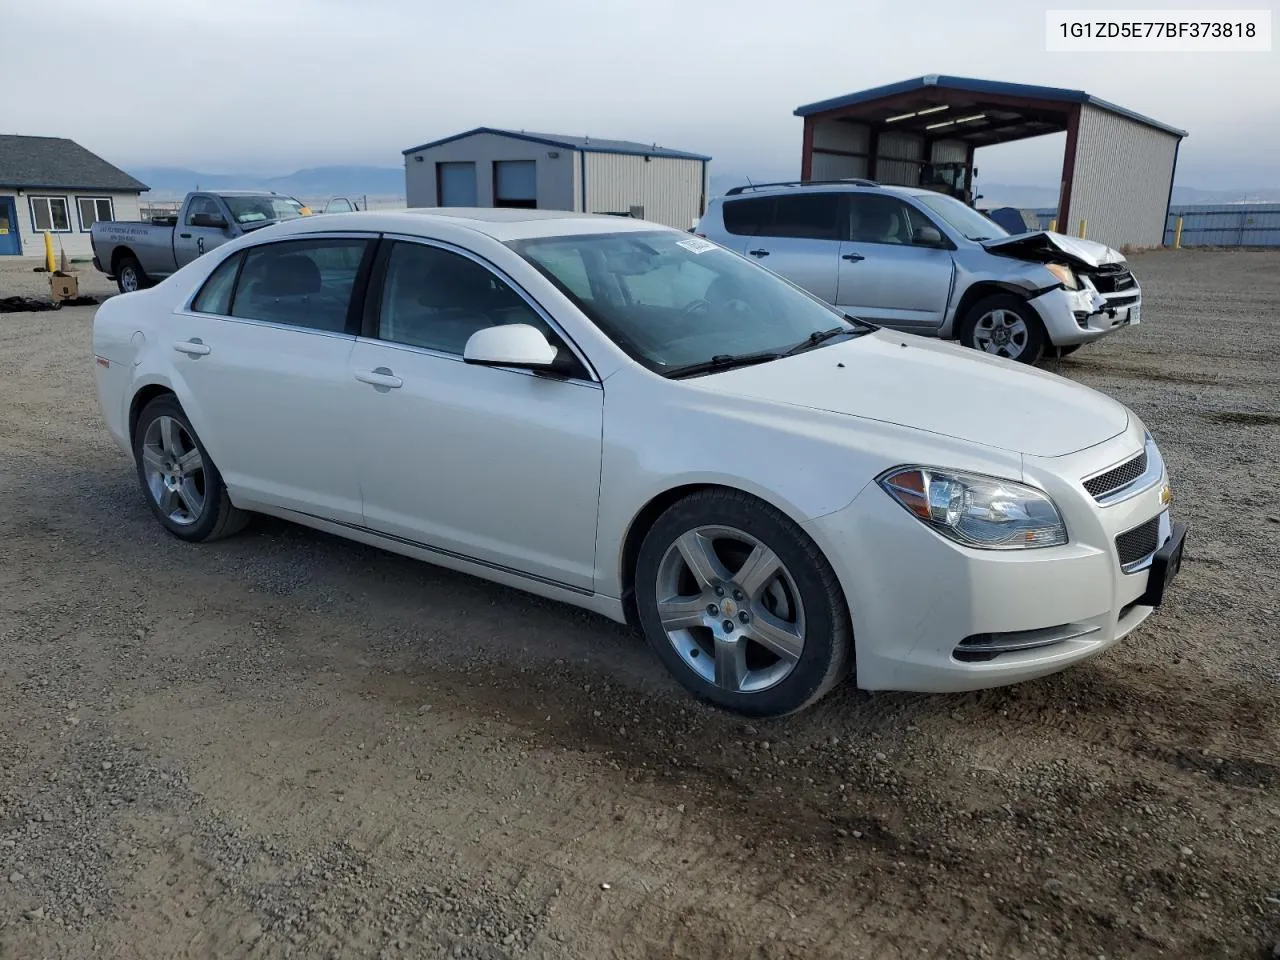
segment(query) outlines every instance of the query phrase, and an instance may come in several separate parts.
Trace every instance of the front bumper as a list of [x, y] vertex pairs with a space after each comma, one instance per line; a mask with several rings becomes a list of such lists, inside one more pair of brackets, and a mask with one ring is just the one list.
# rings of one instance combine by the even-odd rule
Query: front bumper
[[1168, 477], [1162, 468], [1157, 482], [1117, 503], [1100, 507], [1077, 480], [1123, 460], [1142, 448], [1142, 429], [1132, 427], [1121, 436], [1077, 455], [1043, 460], [1027, 458], [1023, 479], [1048, 491], [1064, 516], [1071, 542], [1060, 547], [1018, 551], [975, 550], [955, 544], [923, 525], [874, 484], [869, 484], [848, 507], [804, 525], [834, 566], [848, 600], [853, 623], [858, 687], [943, 693], [1015, 683], [1052, 673], [1104, 652], [1144, 621], [1153, 611], [1148, 592], [1155, 558], [1127, 574], [1121, 568], [1115, 537], [1161, 515], [1160, 544], [1168, 542], [1173, 531], [1164, 492]]
[[1138, 324], [1141, 319], [1141, 290], [1137, 284], [1121, 293], [1102, 295], [1086, 284], [1081, 290], [1071, 291], [1058, 287], [1029, 301], [1040, 317], [1052, 344], [1059, 347], [1088, 343], [1124, 327]]

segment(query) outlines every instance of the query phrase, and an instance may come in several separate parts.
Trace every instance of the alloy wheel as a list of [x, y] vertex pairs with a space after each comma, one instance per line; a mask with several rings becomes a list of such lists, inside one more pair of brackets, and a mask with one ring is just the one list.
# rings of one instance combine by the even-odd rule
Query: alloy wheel
[[163, 515], [171, 522], [179, 526], [191, 526], [199, 521], [205, 509], [206, 480], [203, 458], [192, 436], [178, 419], [163, 414], [150, 422], [144, 436], [142, 448], [142, 467], [147, 489]]
[[1022, 355], [1027, 348], [1030, 334], [1026, 322], [1013, 311], [1005, 309], [995, 309], [983, 315], [976, 323], [973, 336], [975, 347], [992, 354], [1010, 359], [1016, 359]]

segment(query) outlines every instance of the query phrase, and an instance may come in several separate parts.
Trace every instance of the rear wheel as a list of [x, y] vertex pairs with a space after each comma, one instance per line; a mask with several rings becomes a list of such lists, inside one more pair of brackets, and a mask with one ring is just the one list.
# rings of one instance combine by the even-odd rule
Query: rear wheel
[[753, 716], [778, 716], [798, 711], [825, 695], [847, 672], [853, 636], [845, 600], [832, 569], [812, 540], [783, 514], [762, 501], [737, 491], [711, 490], [690, 495], [662, 514], [644, 539], [637, 562], [636, 597], [641, 624], [651, 647], [670, 672], [692, 693], [719, 706]]
[[122, 256], [118, 262], [115, 270], [118, 287], [121, 293], [133, 292], [150, 286], [150, 282], [138, 261], [133, 256]]
[[162, 526], [176, 537], [193, 542], [216, 540], [239, 531], [248, 522], [249, 514], [232, 505], [219, 472], [198, 438], [193, 427], [173, 395], [163, 395], [148, 403], [139, 417], [134, 436], [134, 451], [139, 481], [150, 507]]
[[959, 330], [959, 340], [965, 346], [1022, 363], [1033, 364], [1039, 360], [1046, 346], [1047, 338], [1040, 318], [1026, 302], [1012, 294], [997, 294], [983, 299], [973, 306], [962, 321]]

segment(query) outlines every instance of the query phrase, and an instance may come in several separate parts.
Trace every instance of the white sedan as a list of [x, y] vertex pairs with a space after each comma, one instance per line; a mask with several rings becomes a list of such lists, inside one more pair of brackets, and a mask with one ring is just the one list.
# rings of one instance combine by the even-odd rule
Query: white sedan
[[94, 319], [93, 346], [100, 404], [111, 433], [134, 460], [144, 497], [162, 526], [180, 539], [204, 542], [239, 530], [252, 512], [274, 515], [639, 624], [660, 660], [693, 694], [748, 715], [781, 715], [813, 703], [852, 670], [861, 688], [959, 692], [1053, 673], [1108, 649], [1149, 616], [1179, 568], [1186, 526], [1171, 522], [1169, 485], [1160, 452], [1138, 418], [1118, 402], [1057, 376], [932, 340], [886, 331], [843, 315], [768, 271], [708, 241], [642, 221], [523, 210], [438, 210], [343, 214], [281, 223], [218, 247], [151, 289], [107, 300]]

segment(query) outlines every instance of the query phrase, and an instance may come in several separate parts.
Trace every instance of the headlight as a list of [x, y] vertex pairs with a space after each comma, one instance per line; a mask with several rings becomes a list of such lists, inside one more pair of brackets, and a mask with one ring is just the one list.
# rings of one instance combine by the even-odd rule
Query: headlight
[[1023, 549], [1061, 545], [1068, 541], [1067, 531], [1055, 504], [1045, 493], [1023, 484], [987, 476], [913, 466], [896, 468], [878, 478], [879, 485], [901, 505], [923, 522], [944, 536], [966, 546], [988, 549]]
[[1061, 282], [1066, 289], [1071, 290], [1075, 290], [1080, 289], [1080, 284], [1078, 279], [1070, 267], [1064, 264], [1050, 263], [1045, 265], [1048, 270]]

